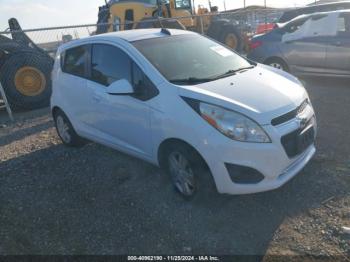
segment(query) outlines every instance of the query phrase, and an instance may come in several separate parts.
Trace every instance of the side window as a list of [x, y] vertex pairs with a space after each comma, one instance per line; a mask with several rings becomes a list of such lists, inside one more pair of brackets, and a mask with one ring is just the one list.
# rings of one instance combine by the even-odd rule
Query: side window
[[350, 14], [342, 14], [338, 17], [337, 22], [337, 34], [341, 36], [350, 36]]
[[118, 48], [110, 45], [102, 44], [96, 44], [92, 46], [91, 73], [91, 78], [92, 80], [101, 84], [107, 86], [118, 80], [125, 79], [131, 82], [131, 60], [128, 55]]
[[313, 15], [307, 29], [305, 33], [307, 37], [318, 36], [328, 36], [335, 35], [336, 31], [334, 21], [335, 23], [335, 17], [334, 17], [330, 15], [321, 14], [317, 15]]
[[86, 71], [87, 51], [87, 47], [85, 46], [81, 46], [66, 50], [63, 56], [65, 58], [64, 59], [62, 67], [62, 71], [66, 73], [82, 77], [86, 77]]
[[178, 9], [187, 9], [191, 8], [191, 5], [190, 0], [176, 0], [175, 3], [175, 8]]
[[132, 65], [132, 83], [135, 92], [134, 97], [143, 101], [149, 100], [150, 99], [158, 95], [159, 93], [158, 89], [155, 86], [152, 82], [143, 72], [134, 62]]
[[308, 19], [302, 19], [291, 23], [285, 27], [284, 31], [287, 33], [293, 33], [300, 29], [305, 23]]

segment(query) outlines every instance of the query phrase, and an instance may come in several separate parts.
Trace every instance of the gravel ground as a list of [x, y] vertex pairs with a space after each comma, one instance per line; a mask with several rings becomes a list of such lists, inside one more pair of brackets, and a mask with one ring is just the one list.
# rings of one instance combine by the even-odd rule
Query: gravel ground
[[55, 133], [48, 109], [27, 113], [16, 114], [16, 123], [10, 124], [7, 120], [5, 112], [0, 112], [0, 254], [199, 254], [306, 255], [327, 255], [333, 258], [350, 259], [350, 236], [343, 233], [342, 226], [350, 226], [350, 88], [347, 81], [327, 79], [307, 79], [306, 85], [317, 112], [319, 127], [317, 155], [297, 177], [278, 190], [254, 195], [234, 196], [214, 194], [198, 197], [191, 202], [185, 202], [173, 191], [168, 179], [159, 169], [139, 160], [96, 144], [90, 144], [80, 149], [73, 149], [63, 146]]

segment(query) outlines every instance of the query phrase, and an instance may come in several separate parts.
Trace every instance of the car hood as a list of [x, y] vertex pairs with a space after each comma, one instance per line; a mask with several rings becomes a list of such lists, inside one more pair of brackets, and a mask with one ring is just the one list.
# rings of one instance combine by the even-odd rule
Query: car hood
[[287, 73], [274, 68], [259, 64], [255, 68], [240, 72], [233, 76], [222, 79], [193, 86], [182, 86], [179, 90], [181, 96], [197, 99], [201, 101], [215, 104], [244, 114], [252, 118], [260, 124], [265, 125], [270, 124], [272, 119], [293, 110], [303, 102], [308, 97], [304, 88], [298, 79]]

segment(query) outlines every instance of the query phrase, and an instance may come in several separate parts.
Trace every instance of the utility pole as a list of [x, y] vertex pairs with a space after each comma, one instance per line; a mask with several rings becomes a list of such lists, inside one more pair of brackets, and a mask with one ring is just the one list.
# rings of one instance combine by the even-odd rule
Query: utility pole
[[243, 0], [243, 3], [245, 9], [246, 7], [246, 0]]
[[265, 32], [267, 32], [266, 28], [267, 30], [267, 9], [266, 11], [267, 7], [267, 0], [264, 0], [265, 12]]
[[223, 0], [224, 8], [225, 12], [227, 10], [226, 7], [226, 0]]

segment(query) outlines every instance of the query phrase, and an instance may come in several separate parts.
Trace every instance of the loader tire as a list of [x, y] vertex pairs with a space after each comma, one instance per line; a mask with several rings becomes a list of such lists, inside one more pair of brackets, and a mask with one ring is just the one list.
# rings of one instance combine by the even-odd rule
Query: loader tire
[[225, 26], [227, 27], [223, 27], [223, 31], [221, 32], [219, 41], [232, 49], [238, 52], [242, 51], [243, 47], [243, 43], [241, 35], [238, 29], [233, 26]]
[[7, 57], [0, 70], [0, 80], [3, 86], [9, 102], [13, 109], [18, 110], [27, 110], [41, 108], [49, 105], [49, 102], [52, 90], [51, 89], [51, 73], [53, 65], [53, 59], [46, 55], [39, 52], [31, 51], [23, 51], [14, 53]]

